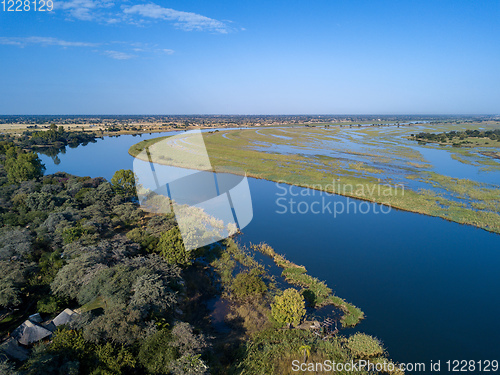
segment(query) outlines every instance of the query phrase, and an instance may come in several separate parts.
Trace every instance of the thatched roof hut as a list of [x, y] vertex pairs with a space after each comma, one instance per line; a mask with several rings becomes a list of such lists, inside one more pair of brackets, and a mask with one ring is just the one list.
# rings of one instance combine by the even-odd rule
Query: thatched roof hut
[[57, 329], [58, 326], [64, 325], [69, 323], [78, 313], [68, 308], [65, 309], [65, 310], [58, 315], [52, 320], [43, 324], [44, 327], [49, 330], [53, 332]]
[[76, 313], [72, 310], [68, 308], [65, 309], [65, 310], [55, 317], [52, 321], [52, 322], [56, 327], [61, 325], [68, 324], [74, 317]]
[[17, 360], [24, 361], [28, 358], [30, 353], [29, 350], [19, 345], [19, 343], [14, 338], [10, 338], [0, 345], [0, 353], [5, 354], [8, 358]]
[[33, 323], [29, 320], [26, 320], [23, 324], [14, 330], [11, 335], [14, 338], [21, 344], [25, 345], [29, 345], [37, 342], [53, 334], [51, 331], [45, 328]]

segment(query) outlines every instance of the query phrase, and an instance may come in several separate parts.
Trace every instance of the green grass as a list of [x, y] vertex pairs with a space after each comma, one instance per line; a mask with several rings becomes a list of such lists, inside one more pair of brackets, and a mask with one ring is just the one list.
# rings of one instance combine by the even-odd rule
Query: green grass
[[319, 280], [307, 274], [306, 267], [297, 265], [287, 259], [282, 255], [278, 254], [267, 244], [262, 243], [258, 245], [252, 245], [253, 249], [262, 253], [272, 258], [276, 265], [283, 268], [282, 275], [287, 282], [293, 285], [299, 286], [303, 289], [301, 291], [313, 307], [321, 307], [332, 304], [344, 312], [341, 321], [343, 327], [353, 327], [359, 323], [364, 317], [364, 313], [358, 308], [339, 297], [334, 295], [331, 289], [327, 286], [325, 282]]
[[103, 308], [103, 310], [106, 306], [106, 301], [101, 297], [97, 297], [97, 298], [90, 302], [80, 307], [80, 311], [82, 312], [86, 312], [101, 308]]
[[8, 323], [14, 321], [14, 316], [12, 315], [10, 315], [8, 316], [1, 321], [0, 320], [0, 324], [3, 324]]

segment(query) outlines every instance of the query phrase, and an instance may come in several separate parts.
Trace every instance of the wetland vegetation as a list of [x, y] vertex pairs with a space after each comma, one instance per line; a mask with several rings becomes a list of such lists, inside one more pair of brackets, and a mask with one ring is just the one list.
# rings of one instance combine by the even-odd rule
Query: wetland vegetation
[[[390, 126], [368, 125], [357, 127], [324, 126], [308, 127], [251, 129], [204, 133], [204, 140], [214, 170], [229, 171], [236, 167], [246, 172], [249, 176], [306, 187], [321, 186], [326, 191], [379, 203], [396, 208], [442, 218], [464, 224], [472, 225], [500, 234], [500, 196], [498, 185], [500, 178], [500, 162], [486, 155], [498, 152], [499, 141], [481, 142], [473, 147], [463, 148], [434, 145], [415, 145], [410, 134], [426, 134], [440, 130], [450, 136], [460, 138], [464, 134], [493, 137], [499, 132], [497, 122], [461, 123], [403, 124]], [[167, 138], [163, 137], [141, 142], [131, 147], [128, 152], [133, 156]], [[394, 194], [385, 194], [386, 190], [379, 187], [405, 186], [404, 191], [393, 189]], [[184, 142], [189, 142], [190, 133], [186, 133]], [[161, 164], [169, 164], [168, 160], [157, 160]], [[366, 188], [357, 189], [360, 185]], [[177, 144], [173, 147], [183, 147]]]

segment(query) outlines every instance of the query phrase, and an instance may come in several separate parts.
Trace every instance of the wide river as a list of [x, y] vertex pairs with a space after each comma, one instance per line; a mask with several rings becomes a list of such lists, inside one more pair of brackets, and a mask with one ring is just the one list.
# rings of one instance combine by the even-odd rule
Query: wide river
[[[428, 373], [430, 361], [441, 360], [443, 374], [446, 360], [500, 360], [500, 235], [436, 218], [395, 210], [383, 215], [379, 206], [372, 207], [366, 214], [367, 205], [360, 207], [360, 201], [351, 200], [350, 212], [335, 215], [326, 209], [321, 213], [311, 213], [311, 206], [317, 211], [323, 204], [341, 202], [347, 207], [347, 198], [339, 196], [325, 196], [303, 189], [250, 178], [249, 182], [254, 213], [253, 219], [239, 238], [243, 244], [266, 242], [295, 263], [305, 265], [310, 274], [324, 281], [340, 296], [360, 307], [366, 313], [366, 319], [356, 328], [381, 339], [393, 360], [407, 363], [424, 362]], [[62, 171], [81, 176], [103, 176], [109, 180], [117, 169], [132, 169], [133, 158], [127, 152], [130, 146], [142, 140], [164, 135], [159, 133], [151, 135], [110, 137], [58, 154], [58, 164], [50, 157], [39, 155], [47, 167], [46, 174]], [[291, 213], [289, 204], [284, 202], [290, 199], [301, 202], [302, 213]]]

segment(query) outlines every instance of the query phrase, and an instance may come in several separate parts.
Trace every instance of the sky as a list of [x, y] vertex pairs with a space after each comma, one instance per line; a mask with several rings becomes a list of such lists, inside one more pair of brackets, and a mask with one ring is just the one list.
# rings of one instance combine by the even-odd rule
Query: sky
[[500, 114], [500, 0], [407, 0], [403, 1], [273, 0], [234, 1], [226, 0], [141, 1], [101, 0], [48, 0], [46, 5], [53, 5], [53, 11], [33, 11], [33, 1], [29, 11], [8, 12], [0, 2], [0, 115], [37, 114], [85, 115], [100, 114], [418, 114]]

